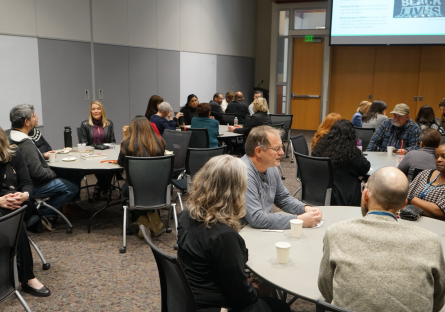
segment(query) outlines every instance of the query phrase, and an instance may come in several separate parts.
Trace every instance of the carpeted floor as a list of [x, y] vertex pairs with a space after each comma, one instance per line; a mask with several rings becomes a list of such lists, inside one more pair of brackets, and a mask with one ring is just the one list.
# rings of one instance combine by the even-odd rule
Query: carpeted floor
[[[59, 220], [58, 229], [53, 232], [46, 232], [39, 234], [29, 233], [51, 265], [51, 269], [47, 271], [42, 270], [40, 259], [34, 251], [34, 271], [37, 278], [51, 289], [52, 295], [47, 298], [39, 298], [21, 293], [33, 311], [161, 311], [160, 298], [160, 291], [157, 267], [150, 249], [146, 243], [135, 235], [127, 236], [127, 254], [120, 254], [118, 250], [122, 243], [122, 208], [116, 191], [111, 206], [96, 217], [90, 234], [86, 233], [87, 219], [71, 219], [74, 229], [72, 234], [66, 234], [66, 225]], [[295, 179], [295, 163], [291, 163], [289, 158], [283, 158], [282, 167], [285, 177], [284, 184], [292, 195], [299, 185]], [[175, 231], [169, 234], [165, 233], [153, 240], [162, 251], [172, 255], [176, 254], [173, 248], [175, 240]], [[18, 300], [13, 296], [0, 304], [0, 312], [25, 311]], [[292, 305], [292, 311], [315, 312], [315, 304], [299, 299]], [[105, 202], [89, 203], [83, 189], [81, 206], [89, 210], [90, 215], [99, 209]], [[314, 131], [293, 131], [292, 136], [303, 132], [308, 142], [312, 138]], [[166, 213], [162, 213], [163, 222], [166, 218]], [[90, 175], [91, 183], [95, 177]]]

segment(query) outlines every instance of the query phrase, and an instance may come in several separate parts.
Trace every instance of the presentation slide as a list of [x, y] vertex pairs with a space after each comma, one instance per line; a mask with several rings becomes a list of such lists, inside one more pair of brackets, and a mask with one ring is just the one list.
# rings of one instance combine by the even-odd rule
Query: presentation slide
[[445, 0], [333, 0], [332, 7], [331, 36], [331, 45], [352, 45], [357, 44], [361, 45], [372, 44], [445, 44]]

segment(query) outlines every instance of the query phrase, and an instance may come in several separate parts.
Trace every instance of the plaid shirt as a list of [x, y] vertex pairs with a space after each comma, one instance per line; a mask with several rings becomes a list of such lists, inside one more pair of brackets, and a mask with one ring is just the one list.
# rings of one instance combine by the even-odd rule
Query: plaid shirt
[[[393, 123], [393, 119], [392, 118], [381, 124], [377, 131], [373, 135], [369, 144], [366, 151], [378, 151], [382, 152], [387, 151], [387, 146], [391, 140], [391, 138], [394, 133], [395, 127]], [[403, 149], [407, 150], [408, 152], [412, 150], [416, 150], [420, 148], [420, 139], [421, 131], [419, 126], [415, 122], [410, 119], [404, 124], [401, 136], [402, 141], [403, 139]], [[401, 149], [401, 141], [399, 141], [395, 147], [395, 149]]]

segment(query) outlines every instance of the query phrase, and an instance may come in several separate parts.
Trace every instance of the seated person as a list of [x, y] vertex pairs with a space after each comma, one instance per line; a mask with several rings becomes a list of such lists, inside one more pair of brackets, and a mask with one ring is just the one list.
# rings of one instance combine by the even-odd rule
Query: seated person
[[[88, 215], [76, 205], [66, 205], [77, 193], [79, 189], [77, 185], [65, 179], [57, 178], [56, 173], [50, 168], [45, 159], [37, 147], [29, 137], [28, 134], [38, 123], [38, 116], [35, 114], [33, 106], [28, 104], [21, 104], [13, 108], [10, 112], [11, 129], [9, 140], [11, 144], [16, 144], [24, 158], [31, 179], [34, 185], [34, 195], [55, 194], [48, 199], [46, 203], [63, 212], [67, 217], [84, 217]], [[42, 206], [39, 210], [51, 224], [50, 230], [54, 229], [54, 225], [57, 220], [57, 214], [45, 206]], [[48, 228], [49, 224], [46, 222], [42, 223]]]
[[250, 116], [249, 109], [248, 111], [248, 107], [244, 102], [243, 103], [244, 99], [243, 93], [238, 91], [235, 94], [234, 100], [228, 104], [227, 109], [226, 107], [225, 113], [228, 113], [235, 114], [238, 120], [239, 125], [240, 124], [244, 124], [245, 117], [248, 115]]
[[[255, 90], [257, 91], [254, 91], [253, 99], [255, 100], [259, 98], [262, 98], [263, 96], [263, 95], [262, 91], [261, 91]], [[251, 116], [255, 113], [254, 108], [254, 102], [253, 102], [248, 106], [249, 112], [249, 113]], [[267, 105], [267, 100], [266, 103]]]
[[365, 113], [362, 117], [363, 128], [374, 128], [376, 131], [382, 123], [388, 120], [388, 118], [386, 115], [387, 104], [385, 102], [378, 100], [374, 100], [376, 101], [373, 101], [367, 113]]
[[371, 175], [363, 192], [361, 205], [363, 218], [354, 218], [336, 223], [328, 228], [324, 237], [323, 255], [320, 265], [318, 283], [319, 290], [326, 301], [345, 309], [363, 312], [388, 311], [394, 312], [411, 311], [440, 311], [444, 305], [445, 291], [445, 265], [441, 241], [436, 234], [407, 222], [397, 222], [396, 213], [405, 206], [408, 192], [408, 181], [402, 172], [393, 167], [385, 167], [378, 170]]
[[[0, 128], [0, 217], [8, 214], [24, 205], [28, 205], [25, 214], [25, 218], [33, 214], [34, 206], [28, 201], [29, 197], [33, 195], [33, 185], [29, 175], [28, 170], [22, 155], [19, 150], [13, 148], [15, 146], [10, 146], [6, 135], [2, 128]], [[33, 258], [24, 223], [22, 223], [22, 228], [20, 232], [17, 246], [18, 260], [18, 278], [22, 286], [22, 290], [34, 296], [45, 297], [50, 295], [50, 290], [35, 278], [33, 271]]]
[[410, 109], [406, 104], [401, 103], [396, 105], [393, 111], [391, 111], [394, 117], [381, 124], [379, 128], [375, 131], [367, 148], [367, 151], [378, 151], [382, 152], [387, 151], [387, 146], [394, 146], [394, 153], [399, 153], [398, 149], [400, 149], [403, 141], [403, 149], [402, 153], [405, 155], [410, 151], [420, 149], [420, 135], [421, 131], [419, 127], [415, 122], [411, 120], [409, 115]]
[[[80, 136], [80, 143], [85, 143], [90, 146], [98, 144], [111, 143], [116, 143], [114, 132], [113, 122], [107, 119], [105, 109], [101, 101], [96, 100], [90, 103], [89, 114], [89, 118], [81, 123]], [[95, 187], [93, 197], [96, 200], [100, 200], [107, 197], [113, 174], [108, 173], [97, 173], [95, 175], [97, 179], [97, 184]]]
[[439, 108], [441, 112], [441, 116], [442, 117], [438, 118], [443, 128], [444, 126], [445, 128], [445, 98], [443, 98], [441, 102], [439, 104]]
[[197, 96], [193, 94], [190, 94], [187, 98], [187, 102], [185, 106], [180, 109], [180, 112], [184, 115], [180, 117], [178, 121], [180, 126], [186, 125], [190, 125], [193, 118], [198, 116], [196, 109], [199, 103]]
[[52, 151], [52, 149], [49, 143], [46, 141], [37, 127], [34, 127], [28, 134], [28, 135], [36, 145], [40, 152], [44, 154], [44, 153]]
[[423, 215], [441, 220], [445, 220], [445, 143], [435, 149], [435, 157], [436, 169], [425, 170], [418, 174], [414, 180], [410, 184], [408, 200], [408, 204], [413, 205], [423, 210]]
[[342, 119], [341, 115], [336, 113], [329, 113], [323, 121], [318, 128], [311, 142], [310, 148], [313, 150], [318, 142], [324, 135], [328, 133], [333, 124], [334, 124]]
[[150, 122], [155, 124], [162, 138], [165, 129], [176, 130], [176, 123], [177, 119], [184, 115], [180, 112], [176, 114], [176, 117], [173, 117], [173, 112], [171, 106], [168, 102], [162, 102], [158, 107], [158, 112], [150, 117]]
[[[188, 200], [189, 209], [182, 212], [179, 218], [178, 231], [178, 257], [190, 284], [196, 302], [196, 311], [220, 312], [222, 307], [229, 308], [239, 312], [256, 311], [291, 311], [286, 303], [273, 298], [260, 298], [264, 288], [255, 283], [251, 284], [245, 274], [246, 263], [248, 259], [248, 252], [244, 240], [238, 233], [241, 229], [240, 218], [245, 214], [244, 205], [247, 182], [247, 174], [245, 165], [237, 158], [227, 155], [212, 157], [195, 176]], [[226, 190], [221, 193], [214, 190]]]
[[[130, 126], [124, 126], [123, 133], [124, 138], [121, 144], [120, 151], [118, 158], [118, 164], [123, 167], [125, 166], [125, 156], [142, 157], [149, 157], [164, 156], [165, 150], [165, 143], [163, 139], [157, 136], [146, 117], [142, 116], [137, 116], [131, 121]], [[160, 221], [159, 215], [156, 211], [136, 210], [131, 211], [137, 219], [139, 227], [142, 223], [147, 229], [148, 233], [150, 233], [149, 225], [150, 223], [154, 234], [158, 233], [163, 227], [163, 225]], [[125, 183], [122, 188], [122, 193], [121, 197], [123, 205], [126, 205], [129, 197], [129, 191], [127, 183]], [[139, 230], [139, 237], [143, 238], [142, 232]]]
[[415, 120], [418, 125], [421, 129], [422, 130], [428, 129], [429, 128], [437, 130], [441, 135], [445, 135], [445, 131], [440, 122], [437, 122], [435, 116], [434, 111], [432, 107], [427, 105], [425, 105], [420, 108]]
[[435, 149], [440, 145], [441, 141], [441, 135], [437, 130], [433, 129], [428, 129], [421, 132], [420, 146], [419, 150], [412, 151], [405, 156], [397, 167], [406, 174], [408, 179], [411, 183], [415, 169], [436, 169], [435, 154]]
[[222, 94], [220, 93], [215, 93], [213, 97], [213, 100], [209, 102], [209, 104], [211, 107], [211, 117], [212, 115], [215, 119], [216, 120], [220, 122], [222, 121], [222, 115], [224, 112], [222, 109], [221, 105], [224, 99]]
[[151, 116], [157, 113], [158, 111], [158, 106], [165, 100], [160, 96], [156, 95], [152, 95], [149, 100], [146, 111], [145, 116], [149, 121], [151, 117]]
[[209, 148], [214, 148], [218, 147], [218, 142], [217, 137], [219, 134], [219, 126], [218, 122], [212, 117], [210, 117], [211, 109], [210, 105], [207, 103], [201, 103], [197, 105], [196, 111], [199, 117], [193, 117], [191, 123], [191, 128], [205, 128], [208, 130], [209, 140]]
[[235, 95], [233, 91], [227, 91], [225, 95], [225, 97], [222, 103], [221, 102], [221, 107], [224, 113], [229, 103], [231, 103], [233, 100]]
[[229, 126], [228, 129], [231, 132], [244, 134], [246, 136], [248, 135], [252, 128], [263, 125], [271, 125], [271, 117], [270, 117], [266, 99], [262, 98], [258, 98], [253, 101], [253, 105], [254, 113], [246, 124], [242, 126]]
[[363, 156], [362, 151], [356, 147], [356, 136], [355, 129], [350, 121], [346, 120], [341, 120], [334, 124], [328, 133], [321, 138], [312, 152], [312, 156], [317, 157], [330, 157], [333, 170], [333, 187], [331, 201], [331, 205], [336, 206], [360, 206], [361, 198], [361, 182], [360, 178], [367, 174], [371, 166], [370, 162]]
[[[254, 228], [269, 229], [290, 229], [290, 220], [297, 218], [303, 220], [303, 227], [312, 227], [317, 225], [321, 219], [322, 215], [321, 210], [306, 205], [290, 195], [288, 191], [284, 186], [276, 167], [280, 164], [281, 157], [284, 153], [281, 139], [282, 131], [276, 129], [269, 126], [259, 126], [251, 130], [245, 145], [246, 154], [241, 159], [247, 167], [247, 173], [248, 183], [246, 195], [246, 210], [245, 221]], [[279, 208], [291, 214], [279, 214], [271, 213], [273, 203]]]
[[367, 101], [362, 101], [359, 106], [356, 112], [353, 116], [352, 121], [353, 126], [358, 127], [363, 127], [362, 118], [363, 115], [367, 113], [371, 105], [371, 102]]

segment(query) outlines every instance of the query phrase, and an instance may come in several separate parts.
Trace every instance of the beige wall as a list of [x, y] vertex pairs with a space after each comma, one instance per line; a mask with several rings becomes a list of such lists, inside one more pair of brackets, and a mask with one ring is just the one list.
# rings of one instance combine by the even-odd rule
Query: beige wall
[[257, 8], [256, 31], [255, 60], [255, 87], [263, 80], [261, 87], [269, 90], [270, 74], [270, 67], [271, 35], [272, 1], [268, 0], [257, 0]]

